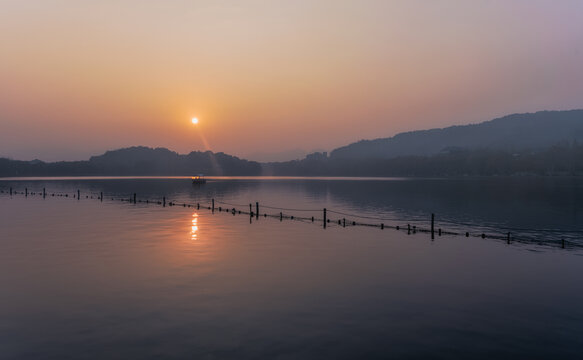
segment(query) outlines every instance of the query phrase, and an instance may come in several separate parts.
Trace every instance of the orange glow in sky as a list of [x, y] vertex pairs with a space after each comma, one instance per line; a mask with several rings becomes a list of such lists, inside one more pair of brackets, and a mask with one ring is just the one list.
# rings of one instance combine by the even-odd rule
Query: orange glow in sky
[[[358, 140], [392, 136], [397, 132], [479, 122], [512, 113], [583, 107], [583, 1], [393, 1], [303, 0], [282, 2], [270, 1], [105, 1], [83, 2], [71, 0], [22, 1], [6, 0], [0, 6], [0, 156], [18, 159], [67, 160], [85, 159], [111, 149], [137, 145], [164, 147], [182, 153], [210, 149], [254, 160], [285, 160], [295, 154], [338, 147]], [[193, 116], [201, 120], [193, 127]]]

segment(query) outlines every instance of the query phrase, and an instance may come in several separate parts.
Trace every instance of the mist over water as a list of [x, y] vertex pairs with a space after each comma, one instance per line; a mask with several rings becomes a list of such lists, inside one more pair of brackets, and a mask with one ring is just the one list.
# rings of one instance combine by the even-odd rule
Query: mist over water
[[[184, 207], [118, 201], [137, 194], [137, 198], [206, 205], [214, 198], [217, 206], [232, 208], [260, 202], [260, 213], [281, 211], [261, 206], [284, 207], [287, 214], [306, 215], [313, 209], [318, 218], [323, 208], [360, 216], [396, 219], [394, 223], [428, 224], [430, 214], [435, 212], [438, 226], [460, 227], [489, 232], [504, 228], [559, 229], [570, 232], [575, 243], [582, 223], [583, 181], [571, 178], [454, 179], [210, 179], [204, 186], [193, 186], [188, 179], [122, 179], [0, 180], [0, 283], [4, 284], [0, 299], [0, 350], [4, 358], [237, 358], [323, 358], [458, 357], [577, 358], [583, 349], [579, 336], [583, 330], [583, 291], [579, 283], [583, 265], [581, 248], [533, 243], [523, 244], [460, 236], [440, 236], [433, 241], [426, 233], [410, 234], [392, 229], [329, 226], [324, 230], [322, 224], [249, 216]], [[10, 187], [19, 192], [27, 188], [30, 196], [6, 194]], [[543, 242], [555, 235], [538, 234]], [[72, 199], [79, 188], [82, 199]], [[332, 213], [332, 221], [344, 216]], [[45, 187], [47, 198], [38, 195]], [[103, 203], [96, 198], [103, 191]], [[70, 194], [67, 198], [50, 194]]]

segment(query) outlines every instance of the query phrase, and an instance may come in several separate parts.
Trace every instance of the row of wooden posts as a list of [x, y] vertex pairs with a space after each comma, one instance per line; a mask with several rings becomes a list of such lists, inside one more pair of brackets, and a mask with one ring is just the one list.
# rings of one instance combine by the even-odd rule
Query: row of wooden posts
[[[253, 206], [251, 202], [249, 205], [249, 213], [251, 217], [259, 218], [259, 202], [255, 202], [255, 212], [253, 212]], [[327, 209], [323, 207], [323, 228], [326, 228], [328, 223], [330, 223], [330, 219], [327, 218]], [[435, 215], [431, 213], [431, 238], [434, 239], [435, 237], [435, 232], [434, 225]], [[129, 202], [137, 203], [137, 193], [133, 193], [133, 195]], [[211, 209], [214, 214], [215, 211], [215, 200], [213, 197], [211, 200]], [[339, 222], [344, 228], [346, 225], [346, 218], [343, 218], [341, 224], [339, 220]], [[100, 192], [98, 199], [103, 202], [103, 192]], [[162, 206], [165, 207], [166, 205], [166, 198], [164, 195], [162, 202]], [[80, 191], [78, 188], [76, 198], [80, 201]], [[46, 188], [43, 188], [43, 198], [47, 197], [46, 196]], [[28, 188], [25, 188], [25, 196], [28, 197]], [[280, 212], [280, 220], [283, 220], [283, 214], [284, 213]], [[14, 190], [10, 186], [10, 195], [12, 195]], [[384, 229], [384, 223], [381, 223], [379, 228]], [[408, 224], [408, 232], [410, 233], [412, 228]], [[441, 236], [441, 229], [438, 229], [439, 236]], [[200, 203], [197, 203], [197, 208], [200, 209]], [[311, 218], [312, 222], [316, 219], [312, 216]], [[413, 232], [416, 232], [416, 228], [413, 226]], [[354, 221], [352, 225], [357, 225]]]
[[[259, 219], [259, 211], [260, 209], [259, 202], [255, 202], [255, 211], [253, 211], [253, 204], [249, 204], [249, 214], [251, 218]], [[435, 214], [431, 213], [431, 226], [429, 231], [431, 235], [431, 239], [435, 240]], [[323, 207], [322, 213], [323, 213], [322, 223], [324, 230], [330, 222], [330, 220], [327, 215], [328, 210]], [[415, 233], [418, 231], [416, 226], [411, 227], [411, 225], [407, 223], [407, 234]], [[133, 196], [127, 201], [137, 204], [137, 193], [133, 193]], [[153, 202], [161, 205], [166, 208], [166, 197], [164, 196], [161, 201]], [[215, 199], [211, 198], [211, 205], [209, 208], [214, 214], [215, 210]], [[338, 224], [346, 228], [346, 217], [341, 220], [338, 220]], [[511, 233], [508, 231], [506, 238], [507, 243], [511, 244]], [[42, 194], [43, 198], [47, 197], [46, 188], [43, 187]], [[103, 192], [100, 192], [98, 199], [103, 203]], [[561, 247], [565, 249], [565, 239], [561, 238]], [[438, 236], [442, 236], [442, 229], [438, 227], [437, 232]], [[279, 215], [280, 222], [283, 221], [284, 216], [282, 211]], [[80, 191], [78, 188], [76, 198], [80, 201]], [[12, 196], [13, 194], [13, 188], [11, 186], [8, 193]], [[380, 228], [381, 230], [385, 228], [385, 224], [380, 222]], [[25, 197], [28, 197], [29, 192], [27, 187], [25, 190]], [[360, 224], [358, 225], [379, 226], [378, 224]], [[402, 229], [398, 225], [394, 227], [397, 231]], [[176, 205], [174, 202], [169, 202], [170, 207]], [[316, 220], [313, 215], [311, 218], [311, 223]], [[465, 236], [469, 238], [469, 232], [465, 232]], [[456, 233], [448, 232], [447, 234], [460, 235]], [[486, 236], [483, 232], [480, 237], [486, 238]], [[357, 225], [356, 221], [352, 221], [353, 226]], [[197, 209], [200, 209], [200, 203], [197, 203]], [[233, 214], [236, 212], [235, 208], [232, 209]], [[221, 212], [223, 207], [218, 207]], [[150, 203], [150, 201], [146, 199], [146, 203]], [[269, 216], [265, 212], [264, 217]], [[290, 217], [294, 220], [294, 215]], [[182, 205], [186, 207], [187, 203]], [[68, 197], [68, 193], [64, 196]], [[239, 211], [239, 215], [243, 212]]]

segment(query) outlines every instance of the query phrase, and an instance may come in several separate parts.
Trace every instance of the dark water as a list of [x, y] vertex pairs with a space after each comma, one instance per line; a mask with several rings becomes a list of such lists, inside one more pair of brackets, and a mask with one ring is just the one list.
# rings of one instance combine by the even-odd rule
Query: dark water
[[[578, 247], [583, 221], [583, 180], [527, 178], [523, 179], [443, 180], [376, 180], [220, 179], [195, 188], [184, 179], [0, 180], [0, 300], [0, 359], [200, 358], [204, 359], [439, 358], [580, 358], [583, 351], [583, 251]], [[428, 234], [367, 227], [344, 227], [269, 218], [252, 219], [246, 216], [202, 209], [124, 202], [112, 199], [131, 198], [134, 192], [140, 200], [166, 197], [168, 201], [208, 204], [213, 197], [219, 206], [246, 207], [257, 200], [268, 214], [284, 211], [263, 206], [286, 207], [285, 213], [321, 217], [321, 208], [365, 217], [361, 221], [427, 225], [430, 214], [435, 212], [438, 226], [491, 233], [519, 229], [549, 230], [527, 234], [539, 240], [525, 243], [449, 235], [432, 240]], [[10, 187], [19, 192], [28, 187], [29, 196], [7, 194]], [[566, 236], [569, 244], [564, 250], [554, 240]], [[45, 186], [48, 198], [37, 195]], [[96, 199], [101, 191], [105, 194], [103, 203]], [[330, 213], [334, 220], [347, 215]], [[81, 200], [71, 198], [80, 189]]]

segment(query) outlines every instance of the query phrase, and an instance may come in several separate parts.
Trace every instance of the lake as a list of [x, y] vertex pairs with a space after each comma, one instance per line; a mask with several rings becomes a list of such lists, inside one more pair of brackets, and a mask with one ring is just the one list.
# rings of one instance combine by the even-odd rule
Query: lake
[[[517, 178], [451, 179], [305, 178], [210, 178], [205, 185], [193, 186], [188, 178], [49, 178], [0, 180], [0, 354], [2, 359], [92, 359], [111, 358], [218, 359], [491, 358], [580, 358], [583, 350], [583, 178]], [[431, 213], [435, 220], [434, 240], [430, 234]], [[323, 222], [323, 208], [329, 222]]]

